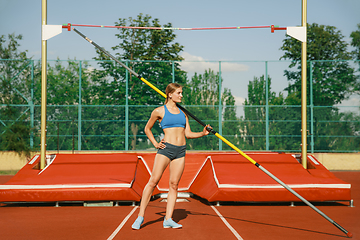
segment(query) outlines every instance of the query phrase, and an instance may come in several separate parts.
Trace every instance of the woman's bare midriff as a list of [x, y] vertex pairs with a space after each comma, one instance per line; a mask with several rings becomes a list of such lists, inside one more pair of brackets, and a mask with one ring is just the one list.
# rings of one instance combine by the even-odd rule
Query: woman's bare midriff
[[185, 133], [185, 128], [179, 127], [175, 127], [173, 128], [169, 128], [163, 129], [165, 135], [164, 140], [166, 142], [174, 145], [181, 146], [185, 145], [186, 144]]

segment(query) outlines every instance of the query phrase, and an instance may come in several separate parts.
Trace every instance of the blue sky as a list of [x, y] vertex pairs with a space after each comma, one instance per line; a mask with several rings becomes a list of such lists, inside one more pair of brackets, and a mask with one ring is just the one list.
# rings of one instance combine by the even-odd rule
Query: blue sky
[[[271, 1], [259, 0], [225, 0], [219, 1], [209, 0], [205, 1], [195, 0], [172, 1], [140, 0], [125, 1], [121, 0], [84, 1], [76, 0], [47, 0], [48, 10], [47, 23], [51, 25], [58, 25], [70, 23], [79, 24], [113, 25], [120, 18], [136, 17], [139, 13], [148, 14], [154, 18], [158, 18], [161, 24], [172, 23], [174, 27], [215, 27], [238, 26], [277, 25], [284, 26], [301, 26], [301, 0], [275, 0]], [[177, 37], [176, 41], [185, 46], [183, 54], [186, 60], [215, 61], [268, 61], [277, 60], [282, 56], [283, 52], [279, 50], [285, 37], [285, 31], [278, 31], [271, 33], [269, 29], [246, 29], [244, 30], [189, 31], [176, 31]], [[23, 34], [20, 50], [28, 50], [28, 56], [36, 59], [40, 59], [41, 41], [41, 0], [0, 0], [0, 35], [6, 35], [10, 33]], [[308, 0], [308, 9], [307, 22], [335, 26], [345, 37], [345, 41], [350, 41], [350, 32], [357, 30], [357, 25], [360, 21], [360, 0]], [[62, 34], [48, 40], [48, 59], [65, 59], [89, 60], [95, 56], [94, 48], [74, 32], [69, 32], [64, 29]], [[244, 98], [248, 82], [254, 74], [250, 71], [255, 68], [256, 63], [238, 62], [221, 65], [225, 69], [224, 78], [224, 86], [232, 89], [233, 93], [239, 98]], [[92, 28], [77, 28], [87, 36], [108, 50], [117, 44], [116, 29]], [[190, 72], [209, 67], [216, 67], [218, 63], [207, 63], [211, 65], [202, 64], [198, 69], [185, 69]], [[278, 92], [288, 85], [283, 80], [279, 80]], [[279, 75], [284, 70], [277, 66], [279, 74], [274, 68], [273, 76]], [[241, 77], [247, 79], [243, 81], [237, 80]], [[192, 66], [184, 64], [184, 69]], [[240, 72], [250, 74], [242, 76]]]

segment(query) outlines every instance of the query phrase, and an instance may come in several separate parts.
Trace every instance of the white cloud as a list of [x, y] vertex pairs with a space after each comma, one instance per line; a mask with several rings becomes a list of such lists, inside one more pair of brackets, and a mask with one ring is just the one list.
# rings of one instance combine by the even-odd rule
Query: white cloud
[[[219, 71], [219, 62], [217, 61], [208, 61], [202, 57], [198, 56], [191, 55], [190, 53], [184, 52], [180, 55], [185, 59], [181, 64], [181, 68], [186, 71], [189, 72], [202, 72], [205, 70], [209, 69], [209, 68], [215, 71]], [[242, 64], [234, 62], [221, 62], [221, 71], [224, 72], [236, 72], [247, 71], [249, 70], [249, 66]]]
[[360, 104], [360, 100], [358, 96], [352, 96], [348, 99], [343, 101], [339, 104], [336, 106], [359, 106]]
[[235, 105], [238, 106], [242, 106], [245, 101], [245, 98], [241, 97], [234, 96], [235, 100]]
[[335, 106], [339, 107], [340, 112], [351, 112], [357, 115], [359, 115], [360, 114], [359, 109], [360, 104], [360, 100], [359, 96], [353, 95], [348, 99], [343, 101]]

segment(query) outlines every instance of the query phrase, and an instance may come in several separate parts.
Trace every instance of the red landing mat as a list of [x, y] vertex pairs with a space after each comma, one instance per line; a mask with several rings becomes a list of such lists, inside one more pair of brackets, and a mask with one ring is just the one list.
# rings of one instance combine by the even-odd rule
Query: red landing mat
[[[154, 160], [155, 153], [118, 153], [114, 154], [56, 154], [46, 168], [41, 171], [33, 168], [40, 162], [38, 154], [10, 180], [5, 184], [0, 186], [0, 202], [35, 202], [58, 201], [104, 201], [108, 200], [121, 201], [140, 201], [142, 191], [150, 176]], [[179, 184], [179, 191], [191, 192], [211, 202], [216, 201], [235, 201], [258, 202], [281, 201], [301, 201], [289, 192], [254, 165], [237, 153], [211, 152], [188, 152], [186, 156], [186, 163], [185, 170]], [[305, 170], [292, 154], [266, 153], [248, 153], [249, 156], [309, 201], [347, 201], [351, 200], [349, 184], [337, 178], [324, 167], [312, 156], [307, 157], [309, 169]], [[167, 168], [153, 195], [168, 191], [169, 172]]]
[[4, 185], [0, 185], [0, 202], [33, 202], [56, 201], [88, 201], [111, 200], [140, 201], [142, 191], [150, 176], [150, 174], [146, 168], [144, 162], [139, 160], [136, 153], [122, 153], [120, 154], [58, 154], [52, 156], [56, 157], [42, 171], [34, 169], [39, 162], [40, 158], [38, 154], [26, 165], [9, 181]]
[[[265, 173], [240, 155], [231, 154], [213, 154], [207, 158], [189, 190], [210, 202], [217, 201], [265, 202], [275, 202], [300, 201], [300, 200]], [[267, 153], [249, 153], [248, 156], [250, 157], [283, 182], [306, 199], [310, 201], [351, 201], [350, 191], [351, 185], [337, 178], [323, 166], [312, 156], [308, 156], [308, 170], [304, 169], [292, 154]]]

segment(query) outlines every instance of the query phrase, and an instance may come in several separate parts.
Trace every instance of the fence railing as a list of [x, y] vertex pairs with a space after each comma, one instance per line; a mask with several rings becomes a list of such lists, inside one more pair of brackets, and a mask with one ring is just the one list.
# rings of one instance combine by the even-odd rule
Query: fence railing
[[[84, 67], [83, 61], [72, 61], [78, 64], [77, 74], [73, 75], [77, 104], [50, 104], [47, 108], [47, 150], [144, 150], [153, 148], [143, 131], [145, 125], [151, 112], [157, 105], [132, 105], [127, 102], [121, 105], [111, 104], [101, 104], [91, 105], [83, 103], [83, 72], [90, 72], [95, 68], [90, 63]], [[221, 93], [218, 100], [219, 105], [184, 105], [194, 114], [201, 117], [203, 121], [210, 124], [221, 134], [243, 150], [301, 152], [301, 105], [274, 105], [270, 103], [268, 96], [262, 105], [245, 105], [241, 102], [237, 102], [233, 105], [226, 105], [220, 101], [224, 87], [229, 88], [236, 98], [247, 99], [248, 96], [242, 95], [236, 86], [232, 88], [233, 79], [241, 78], [246, 70], [236, 71], [228, 70], [224, 67], [228, 62], [218, 62], [220, 68], [216, 69], [223, 80], [218, 82], [223, 85], [217, 87]], [[312, 153], [317, 152], [360, 152], [360, 104], [328, 106], [316, 106], [313, 102], [314, 95], [311, 84], [317, 79], [313, 79], [310, 73], [310, 95], [308, 108], [308, 151]], [[40, 148], [40, 104], [36, 94], [39, 90], [37, 86], [39, 79], [34, 61], [30, 59], [27, 64], [22, 63], [21, 68], [11, 76], [10, 81], [16, 82], [12, 91], [15, 99], [9, 103], [0, 105], [3, 114], [0, 118], [0, 135], [4, 134], [16, 122], [21, 122], [30, 127], [29, 146], [35, 150]], [[271, 84], [266, 76], [266, 87], [273, 86], [278, 89], [277, 93], [286, 94], [287, 80], [282, 77], [273, 78], [279, 71], [283, 72], [284, 61], [264, 61], [255, 63], [258, 70], [251, 74], [258, 76], [266, 74], [272, 77]], [[232, 150], [213, 135], [205, 138], [188, 140], [188, 149], [201, 150]], [[13, 108], [16, 114], [9, 118], [4, 115], [4, 108]], [[236, 118], [227, 119], [225, 109], [233, 109], [236, 113]], [[154, 126], [154, 136], [160, 139], [163, 135], [160, 126]], [[170, 82], [175, 80], [175, 63], [171, 62], [171, 74]], [[190, 120], [192, 131], [200, 131], [202, 127]], [[316, 61], [309, 61], [310, 71], [317, 71], [313, 68]], [[356, 68], [359, 62], [349, 61]], [[242, 67], [248, 62], [240, 62]], [[190, 76], [193, 70], [187, 70]], [[129, 80], [126, 76], [126, 87]], [[137, 116], [140, 111], [142, 118]], [[6, 61], [0, 59], [0, 64]], [[282, 67], [275, 66], [277, 62]], [[248, 77], [249, 82], [254, 79]], [[359, 96], [354, 95], [354, 100]], [[4, 79], [4, 73], [0, 73]]]

